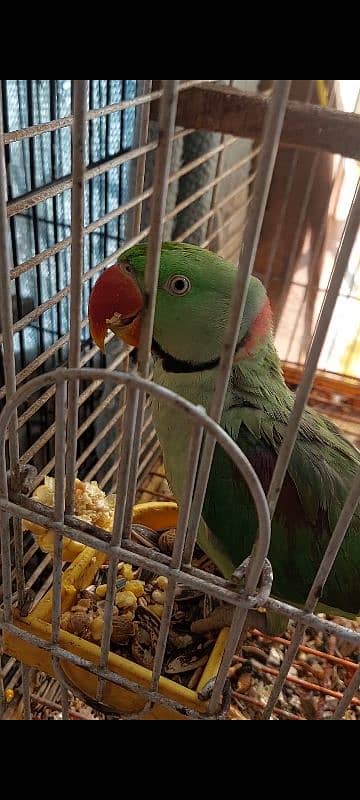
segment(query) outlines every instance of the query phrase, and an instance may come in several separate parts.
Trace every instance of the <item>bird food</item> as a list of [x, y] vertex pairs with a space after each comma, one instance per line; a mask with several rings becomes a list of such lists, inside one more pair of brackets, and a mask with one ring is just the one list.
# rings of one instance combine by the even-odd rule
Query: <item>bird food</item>
[[[112, 616], [111, 651], [151, 670], [153, 666], [161, 621], [163, 614], [168, 582], [165, 576], [147, 576], [143, 581], [141, 570], [137, 570], [128, 564], [120, 563], [118, 569], [117, 591]], [[164, 663], [163, 674], [178, 683], [191, 689], [195, 689], [216, 639], [216, 633], [210, 630], [203, 633], [194, 633], [192, 627], [199, 620], [205, 618], [213, 604], [207, 596], [178, 585], [176, 593]], [[105, 565], [98, 572], [94, 584], [79, 592], [71, 610], [63, 614], [61, 620], [61, 628], [95, 644], [101, 644], [104, 626], [105, 599], [107, 591], [107, 569]]]

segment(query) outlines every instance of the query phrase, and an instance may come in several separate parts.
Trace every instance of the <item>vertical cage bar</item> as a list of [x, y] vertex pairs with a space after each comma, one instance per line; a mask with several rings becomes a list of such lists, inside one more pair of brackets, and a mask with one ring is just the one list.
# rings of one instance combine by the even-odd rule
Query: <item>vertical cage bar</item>
[[[161, 103], [159, 125], [159, 142], [156, 154], [151, 212], [151, 224], [144, 281], [145, 281], [145, 311], [142, 327], [138, 361], [140, 375], [148, 377], [153, 325], [160, 259], [170, 168], [173, 138], [175, 127], [179, 81], [165, 81]], [[124, 520], [126, 537], [130, 537], [132, 510], [135, 500], [137, 479], [144, 414], [144, 398], [139, 399], [137, 390], [130, 387], [126, 393], [126, 408], [124, 420], [124, 430], [122, 448], [129, 453], [130, 468], [127, 493], [122, 484], [118, 484], [116, 505], [124, 503], [125, 513]], [[134, 419], [136, 420], [134, 437], [132, 438]], [[116, 508], [115, 513], [119, 513]]]
[[[29, 155], [30, 187], [30, 191], [34, 191], [38, 188], [36, 170], [35, 145], [35, 141], [32, 136], [28, 141]], [[33, 206], [30, 211], [30, 216], [32, 223], [35, 253], [37, 256], [41, 251], [38, 206]], [[28, 122], [30, 127], [34, 125], [34, 120], [35, 100], [33, 90], [33, 84], [32, 80], [26, 80]], [[37, 299], [38, 304], [41, 305], [43, 301], [43, 297], [40, 264], [35, 267]], [[44, 352], [45, 349], [43, 315], [38, 318], [39, 346], [40, 352]]]
[[149, 371], [150, 356], [157, 290], [166, 205], [171, 162], [172, 145], [175, 128], [178, 95], [179, 81], [166, 81], [164, 83], [159, 124], [159, 143], [156, 155], [150, 222], [150, 231], [147, 252], [147, 261], [144, 276], [145, 304], [145, 312], [142, 324], [141, 337], [139, 348], [139, 373], [147, 379]]
[[125, 411], [124, 418], [123, 433], [121, 447], [120, 459], [118, 468], [117, 483], [118, 490], [114, 513], [114, 517], [112, 539], [112, 545], [115, 546], [121, 544], [125, 513], [125, 500], [128, 490], [130, 477], [132, 470], [132, 452], [134, 440], [136, 433], [136, 425], [139, 397], [139, 392], [134, 390], [131, 394], [129, 387], [126, 390], [126, 404], [132, 401], [130, 410], [132, 414], [126, 413], [127, 407]]
[[[254, 263], [278, 148], [290, 87], [292, 81], [275, 81], [272, 100], [265, 123], [262, 149], [259, 158], [258, 168], [254, 184], [254, 191], [249, 210], [248, 224], [245, 231], [243, 248], [225, 335], [214, 396], [211, 407], [210, 414], [216, 421], [220, 421], [231, 371], [245, 303], [248, 283]], [[216, 442], [210, 437], [206, 435], [202, 456], [188, 531], [188, 538], [185, 549], [187, 561], [191, 562], [204, 501]]]
[[62, 720], [65, 721], [69, 721], [70, 717], [69, 716], [69, 694], [67, 689], [62, 683], [61, 686], [61, 700], [62, 716]]
[[[135, 433], [139, 395], [139, 391], [131, 391], [127, 386], [126, 393], [126, 402], [131, 403], [130, 414], [126, 405], [120, 457], [117, 475], [117, 488], [112, 537], [112, 546], [115, 547], [121, 543], [125, 512], [125, 502], [128, 490], [131, 468], [131, 458]], [[115, 600], [118, 562], [116, 553], [109, 558], [109, 567], [107, 577], [107, 591], [105, 603], [104, 625], [101, 645], [100, 668], [106, 668], [109, 655], [112, 630], [112, 624], [113, 608]], [[97, 699], [102, 701], [105, 685], [104, 680], [98, 680]]]
[[[66, 483], [65, 476], [66, 452], [66, 401], [67, 395], [65, 382], [61, 379], [56, 385], [55, 414], [56, 425], [55, 432], [55, 521], [64, 523]], [[58, 532], [54, 534], [53, 590], [52, 627], [52, 644], [58, 644], [59, 640], [61, 621], [61, 612], [63, 545], [63, 535]], [[62, 717], [63, 721], [68, 720], [68, 694], [65, 686], [61, 683], [61, 695]], [[53, 659], [55, 670], [59, 667], [59, 659], [54, 655]]]
[[[0, 508], [0, 521], [2, 573], [3, 593], [4, 621], [10, 623], [12, 616], [12, 581], [11, 558], [10, 531], [10, 514], [6, 511]], [[8, 498], [7, 473], [6, 468], [5, 445], [5, 440], [0, 442], [1, 452], [0, 477], [0, 493], [3, 497]]]
[[24, 715], [24, 719], [28, 721], [32, 719], [31, 709], [30, 688], [30, 668], [24, 664], [21, 664], [22, 687], [23, 691]]
[[[221, 149], [217, 157], [216, 169], [214, 179], [218, 182], [213, 186], [210, 207], [210, 212], [213, 212], [208, 220], [205, 238], [206, 242], [216, 226], [216, 214], [215, 210], [218, 204], [218, 197], [222, 183], [218, 180], [223, 171], [225, 156], [225, 142], [232, 137], [228, 137], [224, 134], [222, 134], [220, 140]], [[229, 87], [233, 88], [236, 80], [229, 80]]]
[[[307, 283], [305, 289], [304, 296], [299, 307], [293, 326], [293, 330], [290, 336], [284, 361], [288, 361], [299, 323], [301, 317], [302, 311], [306, 305], [308, 298], [311, 284]], [[319, 256], [323, 238], [326, 234], [326, 229], [327, 219], [325, 216], [318, 232], [315, 246], [313, 250], [312, 259], [312, 263], [316, 263]], [[330, 203], [333, 203], [336, 207], [336, 200], [334, 199], [334, 195], [339, 192], [339, 184], [341, 183], [343, 171], [343, 160], [341, 160], [338, 168], [332, 182], [330, 192]]]
[[[75, 368], [80, 367], [82, 287], [82, 277], [84, 265], [84, 242], [83, 238], [84, 220], [85, 151], [86, 147], [88, 92], [88, 80], [74, 80], [74, 115], [72, 133], [73, 184], [72, 193], [72, 244], [71, 267], [70, 308], [70, 325], [69, 368]], [[68, 416], [67, 439], [66, 478], [66, 513], [72, 513], [74, 505], [74, 482], [76, 467], [77, 445], [78, 411], [79, 381], [72, 381], [68, 388]]]
[[[149, 128], [150, 110], [150, 101], [138, 107], [138, 139], [134, 147], [141, 147], [147, 144]], [[134, 196], [137, 197], [143, 193], [144, 189], [146, 162], [146, 153], [137, 159], [136, 166], [136, 171], [134, 185]], [[143, 202], [139, 202], [136, 206], [133, 213], [133, 224], [132, 239], [140, 233], [143, 207]], [[137, 82], [137, 94], [140, 96], [145, 96], [151, 93], [152, 85], [152, 80], [141, 80]]]
[[[89, 164], [93, 164], [95, 160], [94, 158], [95, 144], [95, 127], [97, 124], [97, 119], [89, 119]], [[89, 223], [93, 222], [96, 216], [94, 212], [94, 178], [88, 182], [89, 204]], [[96, 262], [95, 255], [96, 232], [92, 231], [89, 236], [89, 247], [90, 251], [89, 264], [90, 268], [94, 267]], [[95, 106], [95, 99], [94, 80], [89, 80], [89, 110], [92, 110]]]
[[320, 161], [321, 154], [319, 150], [314, 156], [314, 160], [311, 169], [305, 193], [303, 199], [301, 210], [299, 217], [296, 231], [282, 284], [281, 291], [281, 297], [279, 307], [279, 311], [274, 322], [274, 328], [275, 334], [278, 329], [281, 313], [285, 305], [291, 284], [292, 277], [294, 272], [296, 256], [302, 230], [305, 221], [318, 168]]
[[[291, 249], [281, 289], [281, 297], [277, 316], [274, 320], [274, 330], [277, 331], [280, 322], [281, 312], [285, 305], [296, 263], [295, 262], [299, 241], [310, 203], [311, 195], [318, 170], [320, 160], [323, 155], [320, 150], [314, 153], [314, 157], [303, 198], [296, 230]], [[331, 106], [336, 98], [336, 89], [334, 85], [330, 96], [327, 105]], [[312, 91], [315, 83], [312, 80], [309, 93], [304, 103], [310, 102]], [[319, 252], [321, 243], [322, 234], [320, 229], [316, 246], [316, 251]], [[269, 266], [270, 272], [274, 255], [272, 250], [272, 259]], [[311, 255], [313, 265], [315, 258], [316, 252]], [[296, 164], [299, 156], [299, 150], [296, 150]], [[286, 198], [285, 212], [289, 199], [289, 195]], [[311, 282], [310, 277], [307, 289], [308, 293]], [[270, 275], [268, 269], [267, 277]], [[323, 81], [319, 82], [323, 85]], [[264, 284], [268, 286], [268, 282]], [[325, 93], [327, 88], [324, 88]]]
[[[13, 320], [11, 299], [12, 295], [10, 273], [9, 234], [7, 216], [7, 182], [5, 158], [5, 150], [3, 136], [4, 131], [3, 126], [2, 99], [0, 94], [0, 265], [1, 291], [2, 299], [0, 305], [0, 311], [3, 339], [3, 350], [6, 396], [8, 402], [16, 392], [16, 380], [14, 350], [14, 341], [12, 332]], [[17, 433], [17, 417], [15, 413], [9, 424], [9, 439], [10, 465], [13, 469], [18, 461], [19, 453], [19, 447]]]
[[[107, 161], [110, 157], [110, 134], [111, 130], [110, 125], [110, 115], [106, 115], [105, 120], [105, 160]], [[106, 216], [109, 210], [109, 200], [110, 176], [108, 170], [103, 177], [104, 181], [104, 210]], [[103, 232], [104, 242], [104, 260], [108, 254], [108, 244], [109, 236], [108, 238], [109, 225], [105, 224]], [[111, 80], [108, 78], [106, 85], [106, 105], [110, 105], [111, 101]]]
[[[59, 132], [51, 132], [51, 147], [50, 151], [51, 163], [51, 178], [53, 182], [57, 179], [56, 157], [56, 152], [57, 142], [60, 142], [60, 136]], [[57, 80], [50, 80], [49, 92], [50, 108], [50, 118], [54, 120], [57, 118]], [[58, 227], [58, 201], [56, 197], [52, 197], [52, 203], [53, 225], [53, 235], [55, 244], [59, 242]], [[56, 291], [59, 292], [61, 288], [60, 277], [60, 254], [56, 252], [55, 259]], [[57, 332], [58, 340], [62, 336], [61, 307], [59, 303], [56, 306], [57, 328]], [[61, 362], [62, 351], [60, 351], [58, 358]], [[54, 361], [56, 367], [56, 358]]]
[[[57, 382], [56, 388], [55, 411], [56, 426], [55, 433], [55, 520], [64, 523], [66, 480], [65, 482], [66, 444], [66, 401], [67, 395], [65, 381]], [[54, 536], [53, 586], [52, 629], [52, 644], [58, 644], [59, 640], [61, 621], [61, 602], [63, 547], [63, 537], [58, 531]], [[65, 722], [68, 718], [68, 694], [65, 686], [61, 685], [61, 692], [62, 718]], [[54, 656], [53, 660], [55, 669], [59, 666], [59, 659]]]
[[4, 714], [6, 709], [5, 687], [4, 678], [4, 653], [1, 638], [0, 639], [0, 720], [2, 720]]
[[360, 684], [360, 668], [354, 673], [354, 674], [349, 684], [343, 694], [342, 698], [339, 702], [335, 710], [332, 720], [341, 720], [345, 713], [353, 698], [359, 690]]
[[[182, 501], [181, 501], [174, 548], [171, 560], [171, 567], [176, 570], [180, 568], [182, 559], [193, 494], [200, 455], [203, 436], [203, 428], [194, 423], [191, 439], [189, 445], [188, 461], [185, 476]], [[157, 691], [163, 665], [174, 604], [176, 589], [176, 577], [170, 577], [166, 591], [163, 615], [161, 621], [152, 674], [151, 691]]]
[[[263, 282], [266, 288], [268, 288], [270, 279], [272, 274], [272, 267], [277, 251], [288, 207], [289, 200], [291, 196], [295, 174], [297, 168], [300, 151], [296, 149], [293, 155], [291, 164], [286, 183], [285, 190], [280, 212], [279, 218], [277, 222], [276, 229], [273, 236], [268, 261], [267, 270]], [[311, 81], [305, 100], [305, 104], [310, 102], [314, 86], [314, 81]], [[300, 224], [298, 224], [297, 237], [300, 235]]]
[[285, 436], [281, 446], [268, 493], [268, 500], [271, 514], [273, 518], [277, 503], [295, 444], [303, 412], [309, 397], [319, 359], [338, 296], [357, 234], [360, 221], [360, 182], [359, 180], [348, 217], [346, 221], [342, 238], [335, 260], [333, 271], [306, 363], [302, 379], [296, 393], [294, 405]]
[[[120, 208], [123, 200], [124, 178], [124, 168], [121, 164], [118, 169], [118, 202]], [[120, 149], [122, 153], [125, 149], [124, 144], [125, 134], [124, 115], [121, 111], [119, 115], [120, 135]], [[117, 234], [117, 243], [120, 247], [123, 241], [122, 230], [122, 215], [118, 215]], [[121, 83], [121, 101], [123, 101], [125, 96], [125, 85], [124, 80]]]
[[[271, 528], [271, 523], [268, 505], [258, 478], [249, 464], [245, 476], [256, 506], [258, 517], [258, 530], [246, 574], [244, 593], [244, 597], [249, 597], [255, 593], [265, 562], [270, 544]], [[234, 653], [245, 625], [249, 608], [235, 608], [233, 616], [228, 639], [221, 663], [215, 682], [209, 705], [209, 713], [216, 713]]]
[[[55, 521], [64, 523], [65, 468], [66, 457], [65, 453], [66, 431], [66, 417], [65, 413], [66, 405], [66, 383], [61, 379], [57, 384], [56, 389], [55, 412], [56, 423], [55, 438]], [[52, 625], [53, 643], [57, 644], [59, 639], [61, 608], [62, 553], [63, 536], [57, 532], [54, 536], [53, 594]]]
[[[9, 130], [9, 104], [10, 100], [7, 89], [7, 81], [2, 79], [1, 83], [3, 96], [2, 100], [3, 126], [3, 130]], [[10, 220], [11, 247], [14, 262], [19, 263], [17, 242], [15, 224], [15, 219], [13, 216]], [[12, 198], [13, 194], [10, 167], [10, 152], [8, 156], [5, 149], [5, 162], [8, 157], [7, 163], [8, 171], [7, 177], [8, 201]], [[22, 317], [22, 306], [20, 288], [20, 283], [19, 279], [15, 279], [15, 289], [18, 317]], [[24, 332], [22, 329], [19, 335], [20, 355], [22, 368], [26, 367], [26, 359], [24, 337]], [[30, 428], [27, 424], [27, 433], [30, 434]]]

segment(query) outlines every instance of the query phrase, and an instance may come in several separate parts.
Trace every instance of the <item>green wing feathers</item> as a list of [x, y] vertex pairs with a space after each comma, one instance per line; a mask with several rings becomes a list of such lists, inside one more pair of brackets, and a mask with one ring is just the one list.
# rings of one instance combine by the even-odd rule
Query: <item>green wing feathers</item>
[[[360, 455], [339, 433], [335, 427], [308, 408], [305, 413], [273, 522], [270, 556], [274, 571], [273, 595], [302, 606], [309, 591], [357, 470], [360, 466]], [[235, 567], [250, 554], [257, 528], [257, 515], [246, 485], [230, 460], [220, 448], [216, 449], [203, 516], [207, 524], [223, 543]], [[286, 429], [286, 424], [263, 410], [249, 407], [234, 407], [224, 416], [223, 425], [238, 443], [257, 473], [266, 493], [269, 487], [278, 452]], [[347, 533], [321, 598], [321, 604], [342, 613], [357, 615], [360, 608], [360, 514], [358, 509]]]

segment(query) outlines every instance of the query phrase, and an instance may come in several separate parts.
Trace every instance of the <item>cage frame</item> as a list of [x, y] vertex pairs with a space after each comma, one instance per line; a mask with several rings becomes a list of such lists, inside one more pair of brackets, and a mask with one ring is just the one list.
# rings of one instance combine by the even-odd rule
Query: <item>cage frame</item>
[[[19, 458], [16, 412], [18, 399], [33, 382], [16, 391], [10, 299], [11, 270], [7, 255], [7, 218], [65, 188], [72, 188], [72, 283], [68, 290], [71, 297], [70, 351], [69, 367], [74, 379], [70, 384], [68, 419], [66, 499], [63, 507], [65, 465], [61, 459], [56, 460], [57, 490], [55, 507], [60, 527], [73, 509], [73, 477], [75, 473], [79, 370], [80, 364], [79, 333], [81, 325], [80, 308], [84, 230], [82, 223], [84, 181], [96, 173], [118, 165], [123, 156], [89, 170], [85, 169], [84, 150], [86, 121], [96, 112], [87, 112], [87, 81], [74, 81], [74, 113], [71, 119], [54, 121], [54, 130], [66, 125], [72, 125], [74, 159], [72, 176], [17, 201], [7, 202], [4, 145], [12, 141], [42, 133], [41, 125], [1, 136], [0, 215], [0, 269], [6, 302], [2, 305], [4, 361], [8, 404], [2, 415], [1, 430], [9, 420], [10, 463], [15, 497], [13, 505], [7, 498], [6, 471], [2, 463], [1, 505], [2, 513], [11, 512], [14, 516], [18, 601], [20, 605], [25, 601], [20, 516], [24, 511], [16, 482]], [[143, 404], [140, 400], [138, 381], [149, 377], [149, 360], [160, 252], [164, 222], [166, 218], [165, 205], [170, 168], [171, 145], [174, 138], [179, 91], [183, 92], [185, 110], [196, 92], [208, 104], [205, 94], [213, 96], [221, 94], [233, 102], [237, 91], [202, 86], [202, 81], [164, 81], [163, 89], [132, 101], [135, 105], [160, 100], [160, 127], [159, 144], [142, 145], [135, 151], [140, 159], [153, 149], [156, 153], [155, 179], [151, 193], [152, 207], [151, 225], [144, 235], [149, 234], [149, 253], [145, 279], [149, 301], [144, 321], [139, 360], [139, 376], [124, 381], [131, 385], [125, 416], [125, 435], [123, 441], [123, 459], [119, 471], [119, 485], [124, 491], [125, 500], [116, 504], [114, 529], [120, 532], [125, 529], [125, 542], [129, 537], [139, 458], [139, 436], [143, 415]], [[232, 365], [236, 338], [243, 312], [247, 283], [252, 270], [275, 159], [282, 132], [289, 130], [286, 113], [324, 121], [333, 119], [335, 128], [347, 121], [346, 154], [357, 159], [358, 152], [352, 138], [359, 127], [359, 117], [325, 109], [292, 109], [287, 102], [291, 81], [275, 81], [272, 97], [261, 101], [263, 106], [254, 136], [259, 134], [265, 120], [261, 152], [248, 216], [234, 297], [231, 308], [214, 400], [204, 427], [209, 429], [219, 422]], [[286, 437], [282, 444], [267, 499], [271, 516], [273, 516], [299, 428], [301, 417], [311, 389], [324, 340], [359, 225], [360, 215], [360, 190], [358, 185], [335, 260], [333, 272], [298, 390]], [[360, 498], [360, 473], [355, 479], [333, 534], [303, 611], [271, 598], [266, 601], [269, 608], [286, 614], [298, 624], [263, 715], [264, 720], [270, 718], [305, 629], [309, 623], [318, 630], [332, 631], [346, 640], [359, 643], [360, 635], [314, 616], [319, 587], [324, 584]], [[188, 476], [188, 493], [195, 488], [192, 508], [181, 512], [183, 526], [186, 521], [188, 533], [184, 556], [190, 564], [195, 543], [215, 443], [206, 437], [197, 476], [194, 469]], [[218, 707], [231, 657], [246, 616], [246, 608], [234, 612], [229, 640], [210, 702], [210, 714]], [[54, 648], [59, 635], [59, 596], [61, 581], [61, 534], [56, 543], [54, 558]], [[332, 717], [340, 720], [360, 683], [360, 668], [354, 675]], [[110, 640], [110, 620], [108, 616], [104, 632], [99, 675], [105, 679]], [[56, 379], [57, 421], [64, 407], [64, 370], [59, 370]], [[335, 134], [322, 145], [313, 133], [310, 145], [339, 153]], [[260, 573], [251, 558], [247, 575], [249, 591], [254, 591]], [[22, 667], [26, 717], [30, 716], [28, 668]], [[86, 281], [121, 255], [121, 249], [86, 274]], [[7, 540], [7, 526], [3, 518], [2, 539], [5, 549], [5, 575], [10, 564]], [[110, 586], [113, 593], [117, 553], [110, 560]], [[10, 625], [9, 590], [5, 596], [5, 627]], [[64, 430], [56, 424], [57, 451]], [[68, 716], [66, 686], [63, 695], [64, 719]], [[220, 127], [221, 133], [234, 133], [227, 122]], [[154, 687], [160, 676], [158, 661], [154, 670]], [[193, 441], [194, 453], [200, 455], [199, 441]], [[172, 584], [170, 583], [167, 613], [171, 605]], [[100, 702], [104, 686], [100, 679], [98, 698]], [[138, 241], [141, 233], [127, 243], [126, 248]], [[179, 537], [179, 548], [185, 543], [184, 532]], [[110, 105], [104, 112], [109, 114], [117, 108]], [[159, 653], [166, 640], [160, 635]], [[293, 144], [303, 146], [304, 142], [298, 138]], [[146, 197], [144, 192], [136, 199], [142, 202]], [[236, 128], [235, 135], [244, 135], [242, 130]], [[251, 100], [244, 98], [251, 110]], [[238, 96], [239, 104], [245, 100]]]

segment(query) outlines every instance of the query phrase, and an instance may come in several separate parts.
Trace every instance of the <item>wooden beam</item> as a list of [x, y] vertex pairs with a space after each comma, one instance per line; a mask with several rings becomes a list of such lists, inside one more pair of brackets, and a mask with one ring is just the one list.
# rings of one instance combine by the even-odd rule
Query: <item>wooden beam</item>
[[[260, 139], [265, 117], [270, 101], [269, 97], [260, 94], [243, 92], [237, 89], [215, 85], [204, 84], [180, 92], [177, 116], [177, 126], [199, 130], [208, 130], [250, 139]], [[282, 145], [329, 152], [360, 161], [360, 115], [289, 100], [281, 140]], [[153, 102], [151, 114], [153, 118], [157, 118], [158, 104]]]

